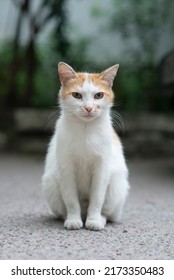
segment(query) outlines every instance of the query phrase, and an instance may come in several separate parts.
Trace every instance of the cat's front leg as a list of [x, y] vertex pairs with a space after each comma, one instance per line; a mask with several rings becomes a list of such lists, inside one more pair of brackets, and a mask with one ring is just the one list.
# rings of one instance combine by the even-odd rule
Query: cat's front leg
[[62, 169], [61, 172], [60, 180], [61, 190], [62, 197], [66, 208], [67, 215], [64, 223], [64, 227], [68, 229], [72, 229], [73, 230], [82, 228], [83, 224], [81, 217], [81, 212], [77, 189], [76, 182], [74, 174], [74, 170], [69, 166], [66, 166], [66, 169]]
[[85, 225], [87, 229], [97, 231], [103, 230], [106, 224], [106, 217], [103, 216], [99, 214], [99, 215], [88, 217], [86, 222]]
[[108, 165], [101, 161], [102, 162], [98, 162], [97, 166], [95, 167], [92, 179], [92, 183], [90, 193], [89, 205], [88, 210], [87, 217], [85, 225], [87, 229], [92, 230], [96, 230], [96, 231], [104, 229], [104, 227], [106, 223], [106, 217], [102, 215], [101, 214], [102, 208], [105, 198], [108, 182], [107, 169], [106, 166]]

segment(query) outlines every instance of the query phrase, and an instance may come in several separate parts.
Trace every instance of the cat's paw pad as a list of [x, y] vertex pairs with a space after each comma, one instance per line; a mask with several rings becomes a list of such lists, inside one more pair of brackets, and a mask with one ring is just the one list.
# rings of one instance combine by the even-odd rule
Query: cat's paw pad
[[82, 219], [66, 219], [64, 223], [64, 227], [67, 229], [72, 230], [76, 230], [82, 228], [83, 224], [81, 220]]
[[104, 219], [99, 219], [95, 220], [91, 219], [87, 219], [85, 226], [87, 229], [97, 231], [103, 230], [106, 222], [105, 221]]

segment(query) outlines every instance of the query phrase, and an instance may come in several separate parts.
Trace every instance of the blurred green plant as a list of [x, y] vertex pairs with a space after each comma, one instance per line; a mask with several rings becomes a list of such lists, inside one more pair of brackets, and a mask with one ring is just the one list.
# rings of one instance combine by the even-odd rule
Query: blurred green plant
[[[161, 47], [161, 38], [165, 35], [172, 40], [173, 36], [174, 24], [173, 9], [174, 11], [174, 2], [171, 0], [140, 0], [127, 0], [123, 1], [117, 0], [113, 0], [113, 12], [110, 23], [112, 31], [119, 33], [124, 38], [125, 42], [129, 42], [128, 49], [133, 60], [136, 64], [136, 66], [140, 65], [140, 68], [143, 64], [152, 66], [156, 64], [157, 56]], [[130, 42], [130, 39], [134, 39], [134, 41]]]
[[[67, 0], [41, 0], [39, 5], [36, 11], [33, 11], [32, 4], [33, 6], [33, 0], [12, 0], [18, 11], [18, 16], [16, 22], [14, 38], [8, 45], [8, 52], [5, 53], [4, 59], [5, 69], [0, 74], [1, 86], [2, 88], [4, 105], [12, 107], [21, 106], [31, 106], [35, 105], [42, 106], [48, 105], [48, 97], [42, 93], [44, 88], [43, 84], [45, 83], [45, 87], [52, 84], [48, 80], [49, 76], [44, 69], [45, 64], [43, 62], [40, 58], [39, 49], [37, 43], [37, 38], [40, 33], [51, 20], [55, 22], [52, 39], [56, 37], [54, 45], [56, 50], [60, 56], [65, 56], [68, 51], [69, 43], [65, 33], [66, 19], [66, 14], [64, 8]], [[23, 21], [27, 19], [29, 31], [29, 37], [26, 43], [22, 47], [21, 41]], [[0, 63], [4, 63], [2, 58], [5, 50], [2, 46], [0, 57]], [[3, 77], [8, 77], [8, 81], [6, 84]]]
[[152, 1], [148, 0], [127, 0], [123, 1], [117, 0], [113, 0], [113, 11], [110, 23], [111, 31], [116, 34], [120, 34], [124, 42], [125, 54], [125, 58], [121, 59], [125, 70], [121, 71], [120, 84], [120, 95], [123, 101], [124, 107], [127, 110], [134, 111], [145, 110], [160, 111], [172, 110], [172, 107], [169, 96], [161, 93], [160, 86], [160, 81], [158, 63], [158, 56], [161, 45], [161, 37], [165, 35], [170, 40], [174, 42], [173, 32], [174, 28], [174, 16], [173, 18], [174, 2], [171, 0], [156, 0]]

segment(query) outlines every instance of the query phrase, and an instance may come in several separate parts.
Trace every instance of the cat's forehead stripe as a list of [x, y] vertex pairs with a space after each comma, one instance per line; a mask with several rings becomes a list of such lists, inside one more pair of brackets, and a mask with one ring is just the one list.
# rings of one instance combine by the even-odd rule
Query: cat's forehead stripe
[[83, 92], [87, 92], [94, 93], [98, 91], [99, 91], [99, 86], [95, 85], [92, 80], [91, 77], [92, 79], [91, 75], [90, 75], [87, 73], [82, 74], [84, 75], [84, 80], [82, 84], [82, 85], [79, 86], [79, 90], [81, 90]]

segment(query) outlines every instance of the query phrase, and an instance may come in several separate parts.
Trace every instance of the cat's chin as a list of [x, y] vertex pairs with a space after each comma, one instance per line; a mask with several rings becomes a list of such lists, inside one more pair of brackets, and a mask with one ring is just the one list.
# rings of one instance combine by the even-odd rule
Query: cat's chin
[[92, 115], [87, 115], [83, 116], [78, 116], [79, 119], [85, 122], [91, 122], [97, 118], [99, 116], [95, 115], [96, 116]]

